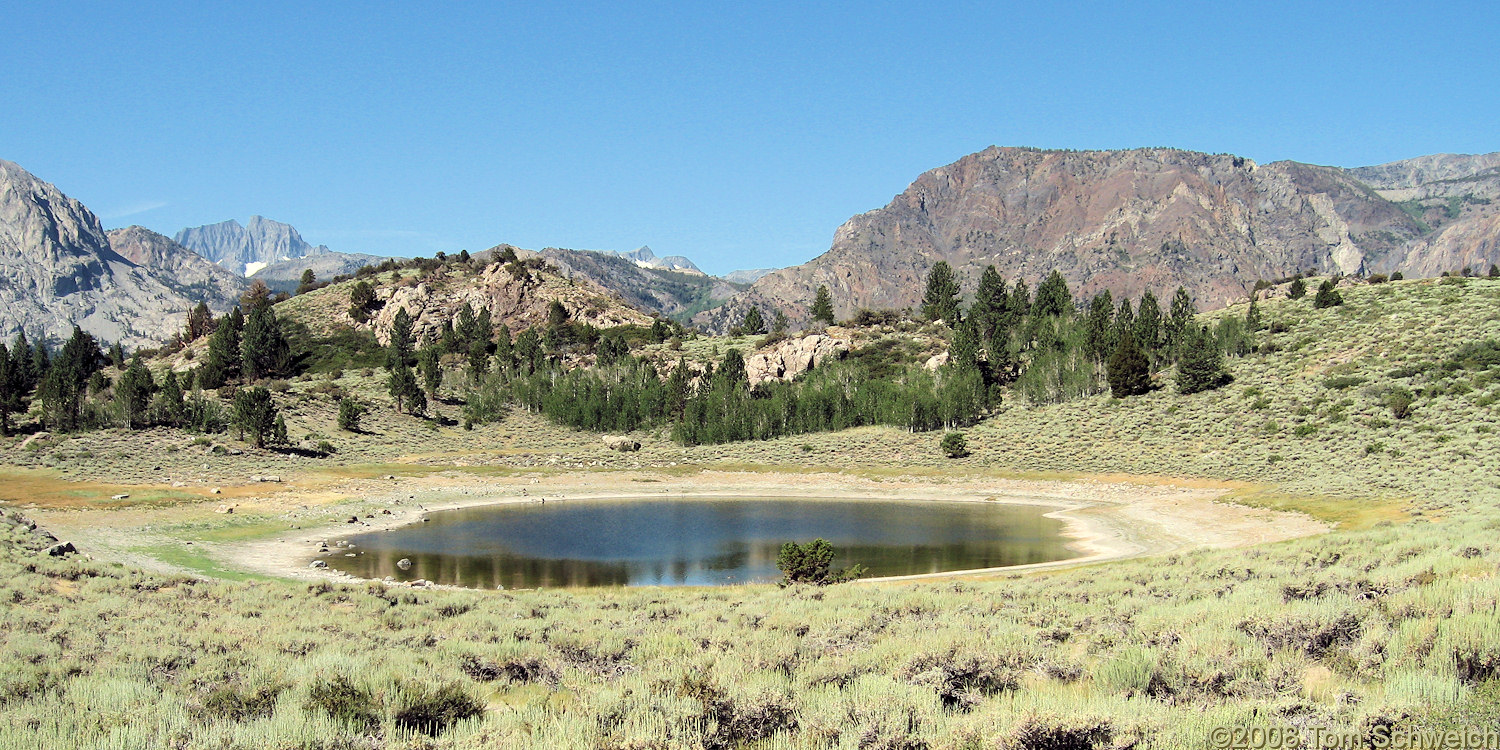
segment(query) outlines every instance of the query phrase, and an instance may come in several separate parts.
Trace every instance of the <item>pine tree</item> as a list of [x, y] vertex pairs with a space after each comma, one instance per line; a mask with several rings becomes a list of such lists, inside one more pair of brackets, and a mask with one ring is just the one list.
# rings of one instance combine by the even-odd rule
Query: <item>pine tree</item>
[[240, 351], [240, 330], [246, 322], [240, 313], [240, 309], [236, 308], [220, 320], [218, 325], [208, 340], [208, 360], [198, 372], [198, 383], [207, 389], [214, 389], [240, 376], [240, 365], [242, 358]]
[[1500, 265], [1494, 264], [1492, 263], [1488, 270], [1487, 276], [1490, 278], [1500, 278]]
[[135, 429], [146, 426], [149, 421], [149, 409], [156, 387], [150, 372], [137, 355], [121, 376], [115, 388], [115, 396], [127, 429]]
[[1008, 299], [1008, 325], [1012, 327], [1019, 326], [1022, 320], [1031, 315], [1032, 307], [1029, 289], [1023, 278], [1017, 278]]
[[[1136, 343], [1133, 332], [1127, 329], [1122, 334], [1118, 345], [1108, 364], [1108, 381], [1113, 397], [1120, 398], [1145, 394], [1151, 390], [1149, 363], [1145, 354]], [[1121, 304], [1128, 306], [1128, 300]]]
[[960, 321], [960, 290], [954, 271], [946, 261], [938, 261], [931, 269], [927, 278], [926, 289], [921, 309], [923, 316], [932, 321], [943, 320], [951, 327], [956, 327]]
[[169, 370], [164, 376], [158, 391], [154, 406], [157, 421], [170, 427], [180, 427], [184, 425], [187, 412], [184, 392], [176, 375]]
[[[242, 439], [248, 438], [255, 448], [264, 448], [268, 441], [274, 439], [279, 416], [270, 392], [262, 387], [253, 387], [239, 390], [234, 397], [232, 420]], [[284, 423], [281, 429], [284, 442]]]
[[459, 351], [466, 351], [471, 343], [479, 337], [477, 321], [471, 306], [466, 304], [460, 308], [457, 318], [452, 327], [455, 343], [463, 349]]
[[397, 411], [406, 411], [411, 414], [421, 414], [425, 412], [426, 406], [426, 398], [422, 391], [412, 370], [404, 363], [398, 363], [390, 371], [388, 390], [394, 401]]
[[529, 327], [518, 335], [515, 344], [515, 353], [518, 367], [527, 375], [542, 367], [543, 357], [540, 339], [535, 327]]
[[[10, 350], [10, 364], [18, 393], [23, 397], [33, 391], [39, 383], [41, 375], [36, 369], [37, 364], [33, 350], [28, 341], [24, 330], [17, 333]], [[36, 349], [44, 349], [43, 345], [39, 343]]]
[[[39, 388], [45, 421], [56, 430], [67, 432], [82, 427], [82, 406], [90, 379], [103, 366], [104, 358], [95, 339], [75, 325], [71, 336], [55, 360], [50, 362], [44, 380]], [[45, 350], [40, 345], [37, 350]]]
[[1190, 295], [1184, 287], [1179, 286], [1175, 292], [1170, 314], [1164, 324], [1164, 336], [1163, 347], [1169, 357], [1176, 357], [1183, 333], [1192, 325], [1197, 311]]
[[1224, 366], [1222, 354], [1215, 338], [1206, 326], [1190, 328], [1184, 335], [1183, 351], [1177, 365], [1177, 387], [1180, 393], [1191, 394], [1219, 388], [1232, 380]]
[[[426, 347], [419, 352], [418, 359], [424, 387], [430, 399], [436, 400], [443, 380], [443, 373], [437, 351], [432, 347]], [[485, 367], [487, 371], [487, 362]]]
[[826, 285], [820, 285], [816, 292], [814, 301], [811, 308], [811, 316], [814, 321], [822, 322], [828, 325], [834, 325], [835, 319], [830, 291]]
[[507, 325], [501, 324], [496, 331], [494, 357], [500, 372], [505, 373], [511, 372], [515, 368], [514, 349], [511, 332]]
[[1095, 295], [1090, 302], [1088, 318], [1087, 346], [1089, 355], [1097, 362], [1103, 363], [1114, 350], [1113, 337], [1114, 309], [1112, 294], [1107, 288]]
[[724, 386], [732, 389], [749, 387], [744, 357], [738, 349], [730, 348], [724, 355], [716, 375], [716, 384]]
[[1005, 309], [1007, 293], [1004, 281], [993, 264], [986, 266], [981, 275], [976, 291], [974, 303], [970, 310], [970, 317], [977, 318], [981, 337], [986, 340], [993, 337]]
[[125, 356], [122, 345], [118, 342], [114, 342], [109, 349], [108, 362], [110, 366], [117, 368], [123, 368], [125, 365]]
[[1133, 337], [1135, 329], [1135, 315], [1129, 299], [1123, 298], [1115, 315], [1115, 324], [1111, 336], [1111, 348], [1106, 357], [1106, 361], [1113, 356], [1114, 351], [1118, 349], [1127, 332]]
[[1163, 328], [1161, 312], [1157, 299], [1149, 289], [1143, 292], [1141, 300], [1137, 307], [1136, 312], [1134, 335], [1137, 343], [1148, 356], [1155, 359], [1162, 347]]
[[959, 372], [967, 373], [972, 372], [977, 373], [981, 371], [980, 346], [978, 325], [972, 316], [959, 324], [954, 331], [950, 350], [949, 365]]
[[1306, 295], [1306, 285], [1301, 276], [1297, 276], [1291, 283], [1288, 292], [1288, 298], [1293, 300], [1300, 299]]
[[1320, 285], [1314, 299], [1313, 308], [1318, 309], [1339, 306], [1343, 304], [1342, 296], [1336, 289], [1334, 283], [1330, 280], [1325, 280]]
[[369, 311], [375, 300], [374, 288], [367, 281], [361, 280], [351, 286], [349, 316], [357, 323], [365, 323], [369, 317]]
[[779, 336], [786, 334], [790, 326], [790, 322], [786, 315], [779, 307], [775, 312], [771, 328], [772, 333]]
[[1264, 326], [1261, 314], [1256, 297], [1252, 295], [1249, 307], [1246, 313], [1245, 324], [1245, 330], [1252, 333], [1261, 330]]
[[556, 328], [564, 325], [568, 322], [570, 315], [568, 311], [559, 300], [554, 299], [549, 303], [547, 318], [549, 327]]
[[740, 327], [741, 332], [746, 335], [756, 335], [765, 333], [765, 324], [761, 313], [758, 307], [752, 306], [746, 314]]
[[13, 359], [4, 344], [0, 342], [0, 437], [9, 436], [11, 427], [10, 414], [22, 411], [21, 373], [18, 373]]
[[281, 329], [271, 304], [267, 302], [251, 307], [246, 318], [240, 344], [242, 373], [246, 380], [252, 382], [264, 378], [290, 375], [292, 367], [292, 361], [289, 343]]
[[1038, 288], [1033, 313], [1039, 316], [1060, 316], [1072, 311], [1072, 302], [1071, 295], [1065, 280], [1057, 270], [1053, 270]]
[[403, 306], [396, 312], [390, 332], [386, 368], [392, 370], [398, 367], [410, 367], [413, 360], [413, 321]]

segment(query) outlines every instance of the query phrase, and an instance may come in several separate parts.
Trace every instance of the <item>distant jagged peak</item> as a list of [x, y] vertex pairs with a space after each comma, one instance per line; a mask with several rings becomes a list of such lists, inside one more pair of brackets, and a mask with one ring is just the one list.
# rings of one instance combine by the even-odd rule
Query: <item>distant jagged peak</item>
[[221, 265], [248, 276], [265, 267], [284, 260], [328, 253], [329, 249], [322, 245], [314, 246], [304, 240], [294, 226], [258, 215], [251, 216], [247, 224], [241, 225], [236, 219], [180, 230], [174, 238], [177, 243]]
[[616, 256], [629, 260], [640, 267], [700, 275], [707, 275], [691, 260], [685, 256], [677, 255], [658, 257], [647, 244], [633, 251], [595, 251], [603, 254]]

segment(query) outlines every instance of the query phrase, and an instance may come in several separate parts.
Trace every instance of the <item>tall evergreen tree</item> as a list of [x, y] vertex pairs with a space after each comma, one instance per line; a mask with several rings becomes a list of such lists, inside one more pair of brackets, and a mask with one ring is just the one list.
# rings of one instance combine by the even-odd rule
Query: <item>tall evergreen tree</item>
[[1171, 308], [1170, 315], [1164, 323], [1163, 347], [1167, 354], [1172, 357], [1177, 356], [1183, 334], [1191, 326], [1197, 313], [1197, 309], [1185, 287], [1179, 286], [1175, 292]]
[[[438, 353], [434, 347], [430, 346], [422, 349], [417, 356], [425, 390], [430, 399], [436, 400], [443, 380], [443, 374]], [[488, 369], [486, 360], [480, 374]], [[483, 358], [487, 360], [487, 355]]]
[[1033, 313], [1039, 316], [1060, 316], [1072, 311], [1072, 302], [1071, 295], [1065, 280], [1057, 270], [1053, 270], [1038, 288]]
[[1115, 315], [1115, 323], [1111, 339], [1112, 347], [1109, 353], [1112, 357], [1114, 350], [1118, 348], [1127, 332], [1133, 337], [1135, 329], [1135, 315], [1129, 298], [1122, 298], [1118, 309]]
[[23, 395], [21, 388], [22, 382], [13, 359], [4, 344], [0, 342], [0, 436], [9, 436], [11, 427], [10, 415], [22, 411]]
[[748, 387], [748, 381], [745, 361], [742, 353], [737, 348], [730, 348], [724, 355], [715, 377], [716, 383], [726, 387], [738, 389]]
[[390, 333], [387, 351], [387, 369], [393, 370], [397, 367], [410, 367], [413, 362], [413, 321], [403, 306], [396, 312]]
[[95, 338], [75, 325], [71, 337], [50, 365], [40, 389], [45, 421], [56, 430], [67, 432], [83, 427], [82, 407], [90, 378], [103, 367], [104, 357]]
[[540, 338], [535, 327], [528, 327], [517, 336], [515, 344], [515, 353], [518, 367], [526, 374], [530, 374], [542, 366], [543, 353]]
[[1182, 354], [1177, 363], [1177, 389], [1184, 394], [1191, 394], [1218, 388], [1228, 383], [1231, 379], [1224, 366], [1222, 353], [1214, 336], [1206, 326], [1192, 326], [1184, 334]]
[[208, 389], [219, 388], [239, 376], [242, 364], [240, 333], [244, 321], [239, 308], [235, 308], [219, 322], [209, 340], [209, 348], [207, 360], [200, 370], [198, 379], [201, 386]]
[[1145, 354], [1136, 343], [1133, 331], [1127, 329], [1123, 333], [1114, 353], [1108, 363], [1108, 381], [1113, 397], [1120, 398], [1145, 394], [1151, 390], [1149, 362]]
[[1088, 318], [1087, 344], [1089, 355], [1097, 362], [1101, 363], [1107, 360], [1114, 348], [1113, 330], [1114, 318], [1114, 306], [1111, 292], [1106, 288], [1094, 296], [1090, 302]]
[[829, 325], [836, 323], [830, 291], [826, 285], [819, 285], [811, 309], [811, 318], [815, 321]]
[[454, 336], [458, 345], [466, 351], [471, 343], [479, 338], [479, 333], [477, 319], [471, 306], [466, 304], [460, 308], [457, 319], [453, 326]]
[[122, 369], [125, 365], [125, 356], [123, 348], [119, 342], [116, 342], [109, 347], [108, 362], [109, 366]]
[[970, 310], [970, 317], [978, 318], [980, 336], [987, 340], [995, 335], [996, 328], [1005, 309], [1007, 294], [1004, 281], [993, 264], [986, 266], [981, 275], [976, 291], [974, 303]]
[[426, 411], [426, 399], [410, 367], [403, 362], [397, 361], [390, 371], [388, 383], [388, 392], [394, 400], [396, 409], [413, 414], [420, 414]]
[[756, 335], [765, 333], [765, 325], [763, 317], [758, 307], [752, 305], [744, 317], [740, 327], [743, 334], [750, 335]]
[[981, 347], [978, 325], [974, 317], [971, 316], [959, 324], [954, 331], [952, 344], [950, 350], [949, 364], [956, 370], [963, 373], [981, 373], [981, 361], [980, 357]]
[[136, 429], [147, 426], [149, 422], [149, 410], [156, 386], [149, 370], [148, 370], [137, 355], [120, 378], [115, 388], [115, 397], [127, 429]]
[[924, 317], [929, 320], [943, 320], [951, 327], [956, 327], [960, 321], [960, 293], [958, 281], [952, 267], [945, 261], [938, 261], [929, 272], [921, 310]]
[[1023, 318], [1031, 315], [1032, 307], [1029, 289], [1023, 278], [1017, 278], [1008, 299], [1008, 322], [1010, 326], [1019, 326]]
[[177, 376], [169, 370], [163, 378], [156, 397], [154, 407], [157, 421], [170, 427], [181, 427], [185, 424], [187, 409], [184, 392]]
[[264, 378], [291, 375], [292, 361], [289, 343], [281, 329], [272, 305], [266, 301], [250, 308], [241, 337], [241, 374], [250, 382]]
[[[22, 330], [17, 333], [10, 350], [10, 363], [19, 393], [24, 396], [36, 388], [40, 380], [40, 375], [36, 369], [33, 350], [27, 339], [25, 332]], [[44, 348], [40, 342], [36, 348]]]
[[1289, 287], [1288, 294], [1288, 298], [1293, 300], [1300, 299], [1306, 295], [1306, 284], [1300, 275], [1293, 279]]
[[277, 421], [279, 416], [270, 391], [262, 387], [241, 388], [234, 397], [232, 421], [238, 432], [241, 439], [248, 439], [255, 448], [264, 448], [269, 441], [274, 441]]
[[1261, 313], [1258, 304], [1257, 299], [1252, 293], [1249, 306], [1246, 313], [1245, 324], [1245, 331], [1252, 333], [1261, 330], [1264, 326]]
[[1141, 300], [1137, 307], [1134, 331], [1136, 342], [1150, 358], [1156, 359], [1162, 347], [1164, 338], [1162, 317], [1158, 300], [1150, 290], [1143, 291]]
[[515, 367], [514, 348], [511, 331], [507, 325], [502, 324], [496, 329], [495, 342], [495, 350], [494, 357], [499, 371], [503, 373], [510, 373]]

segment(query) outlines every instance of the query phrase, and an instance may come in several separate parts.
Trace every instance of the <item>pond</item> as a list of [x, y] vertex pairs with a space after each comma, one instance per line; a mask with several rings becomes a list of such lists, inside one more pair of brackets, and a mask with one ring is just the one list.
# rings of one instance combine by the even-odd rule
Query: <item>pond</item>
[[[428, 522], [348, 537], [354, 550], [338, 549], [324, 560], [333, 568], [364, 578], [420, 579], [475, 588], [713, 585], [774, 582], [781, 577], [775, 562], [782, 543], [824, 538], [836, 548], [835, 570], [858, 563], [868, 569], [866, 577], [921, 574], [1049, 562], [1077, 556], [1061, 535], [1062, 521], [1045, 517], [1052, 507], [998, 503], [786, 498], [639, 498], [493, 505], [428, 514]], [[405, 571], [396, 564], [404, 558], [412, 563]]]

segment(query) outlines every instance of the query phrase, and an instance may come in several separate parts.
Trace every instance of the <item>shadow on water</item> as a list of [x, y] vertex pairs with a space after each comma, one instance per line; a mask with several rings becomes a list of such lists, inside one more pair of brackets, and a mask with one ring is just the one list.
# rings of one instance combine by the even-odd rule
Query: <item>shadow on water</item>
[[[365, 578], [419, 579], [478, 588], [509, 588], [668, 585], [724, 585], [777, 581], [776, 557], [783, 542], [826, 538], [836, 549], [835, 569], [859, 563], [868, 569], [867, 576], [908, 575], [1050, 562], [1076, 556], [1067, 546], [1060, 521], [1043, 517], [1051, 508], [1026, 505], [867, 500], [703, 498], [668, 500], [658, 498], [631, 500], [580, 500], [544, 504], [500, 505], [432, 513], [427, 523], [349, 537], [355, 556], [345, 557], [342, 550], [326, 559], [331, 567]], [[401, 571], [396, 563], [406, 557], [413, 565]]]

